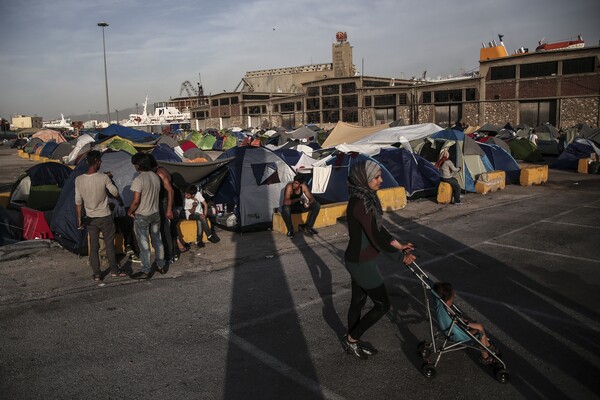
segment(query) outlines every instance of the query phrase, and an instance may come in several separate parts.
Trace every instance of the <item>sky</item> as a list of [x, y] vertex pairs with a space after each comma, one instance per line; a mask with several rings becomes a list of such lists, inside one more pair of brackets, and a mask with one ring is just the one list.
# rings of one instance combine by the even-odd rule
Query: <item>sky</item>
[[426, 70], [428, 77], [444, 77], [478, 69], [479, 50], [482, 42], [497, 41], [500, 33], [510, 54], [519, 47], [528, 47], [532, 52], [541, 38], [551, 42], [571, 39], [582, 33], [587, 46], [598, 46], [600, 39], [600, 1], [594, 0], [372, 0], [195, 0], [158, 1], [154, 0], [22, 0], [4, 3], [0, 11], [0, 116], [7, 118], [15, 114], [43, 116], [44, 120], [59, 118], [61, 113], [68, 115], [106, 113], [102, 29], [96, 23], [105, 22], [106, 59], [111, 113], [141, 105], [148, 94], [150, 104], [180, 96], [182, 83], [187, 80], [193, 84], [202, 83], [205, 94], [234, 91], [246, 71], [332, 62], [331, 49], [337, 31], [345, 31], [353, 48], [353, 61], [358, 71], [368, 76], [403, 78], [420, 77]]

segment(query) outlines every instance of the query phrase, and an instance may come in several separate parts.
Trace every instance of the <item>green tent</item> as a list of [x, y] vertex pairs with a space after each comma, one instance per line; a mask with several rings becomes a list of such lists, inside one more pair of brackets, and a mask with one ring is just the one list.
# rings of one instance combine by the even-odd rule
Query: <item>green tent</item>
[[229, 135], [224, 138], [222, 148], [223, 151], [227, 150], [233, 147], [236, 147], [238, 143], [237, 138], [237, 137], [233, 135]]
[[210, 134], [205, 134], [200, 140], [196, 146], [202, 150], [212, 150], [213, 146], [216, 141], [216, 137]]
[[121, 139], [115, 139], [108, 144], [107, 148], [118, 151], [121, 150], [126, 152], [132, 155], [136, 154], [138, 152], [129, 141]]
[[537, 147], [530, 141], [526, 139], [515, 139], [508, 142], [510, 149], [511, 154], [514, 158], [518, 160], [522, 160], [528, 162], [535, 162], [543, 160], [542, 155]]
[[203, 137], [203, 135], [201, 132], [193, 131], [186, 137], [186, 140], [193, 142], [198, 148], [200, 143]]

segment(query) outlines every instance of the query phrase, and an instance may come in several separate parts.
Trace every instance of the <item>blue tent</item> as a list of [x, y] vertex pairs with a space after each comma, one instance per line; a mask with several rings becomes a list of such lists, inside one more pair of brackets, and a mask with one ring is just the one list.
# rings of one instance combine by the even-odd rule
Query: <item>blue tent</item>
[[[87, 254], [87, 230], [78, 230], [77, 215], [75, 205], [75, 181], [76, 177], [86, 172], [88, 167], [85, 157], [73, 171], [69, 178], [65, 183], [55, 208], [50, 225], [50, 227], [57, 241], [64, 247], [77, 254]], [[131, 163], [131, 155], [124, 151], [107, 151], [102, 154], [102, 162], [100, 172], [111, 172], [113, 176], [113, 180], [126, 207], [129, 207], [133, 198], [133, 194], [130, 189], [131, 183], [136, 173], [134, 166]]]
[[595, 153], [600, 155], [600, 149], [591, 140], [587, 139], [578, 138], [570, 144], [567, 147], [554, 162], [551, 166], [553, 168], [568, 170], [577, 170], [579, 159], [584, 159], [589, 158], [591, 154]]
[[165, 143], [160, 143], [153, 149], [151, 153], [154, 157], [157, 160], [173, 162], [182, 162], [181, 158], [176, 154], [172, 147]]
[[390, 171], [379, 161], [374, 158], [362, 153], [347, 153], [339, 152], [332, 157], [325, 163], [332, 166], [331, 172], [327, 186], [324, 193], [313, 193], [314, 197], [321, 203], [324, 204], [349, 201], [348, 186], [347, 182], [350, 169], [352, 165], [358, 162], [368, 160], [374, 161], [381, 166], [383, 183], [382, 181], [381, 189], [400, 186]]
[[520, 180], [520, 167], [517, 161], [503, 148], [497, 145], [477, 142], [482, 150], [483, 150], [490, 161], [494, 170], [501, 170], [506, 172], [506, 183], [518, 184]]
[[59, 145], [59, 143], [55, 142], [47, 142], [44, 146], [39, 155], [43, 157], [49, 157]]
[[151, 142], [160, 138], [160, 136], [152, 134], [146, 132], [123, 126], [114, 124], [112, 124], [104, 129], [98, 132], [95, 140], [100, 141], [109, 137], [116, 136], [138, 143]]
[[389, 149], [382, 149], [379, 154], [372, 156], [375, 160], [380, 162], [391, 174], [398, 183], [398, 185], [404, 187], [408, 198], [427, 197], [435, 194], [440, 181], [440, 174], [433, 164], [422, 157], [403, 148], [393, 148]]

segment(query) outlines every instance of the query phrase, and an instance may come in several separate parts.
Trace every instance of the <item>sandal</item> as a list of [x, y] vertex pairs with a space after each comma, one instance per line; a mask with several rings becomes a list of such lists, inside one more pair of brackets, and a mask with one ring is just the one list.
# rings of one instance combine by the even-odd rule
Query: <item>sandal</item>
[[94, 282], [100, 282], [102, 281], [102, 277], [99, 275], [93, 275], [93, 278]]
[[128, 274], [122, 271], [117, 271], [119, 272], [115, 272], [111, 273], [111, 277], [127, 277], [128, 275]]

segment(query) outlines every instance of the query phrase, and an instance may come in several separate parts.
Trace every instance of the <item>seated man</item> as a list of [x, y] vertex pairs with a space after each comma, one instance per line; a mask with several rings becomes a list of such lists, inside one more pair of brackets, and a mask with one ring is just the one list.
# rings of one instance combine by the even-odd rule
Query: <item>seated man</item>
[[300, 174], [296, 174], [292, 182], [288, 183], [284, 190], [284, 196], [283, 205], [281, 210], [281, 214], [287, 228], [287, 236], [292, 239], [294, 235], [291, 214], [296, 213], [309, 212], [307, 223], [299, 225], [299, 229], [311, 235], [319, 233], [313, 227], [320, 210], [320, 205], [313, 197], [308, 187], [304, 182], [304, 177]]
[[[449, 335], [450, 340], [458, 343], [469, 342], [473, 339], [456, 325], [449, 331], [452, 324], [452, 318], [449, 313], [447, 308], [440, 302], [443, 301], [451, 309], [456, 295], [451, 284], [447, 282], [440, 282], [433, 285], [433, 289], [441, 299], [436, 302], [436, 320], [441, 330], [447, 335]], [[482, 324], [471, 321], [464, 318], [459, 318], [473, 336], [477, 337], [486, 348], [481, 350], [481, 355], [480, 362], [485, 365], [491, 364], [495, 361], [486, 350], [489, 348], [493, 353], [497, 351], [495, 347], [489, 340], [485, 332]]]

